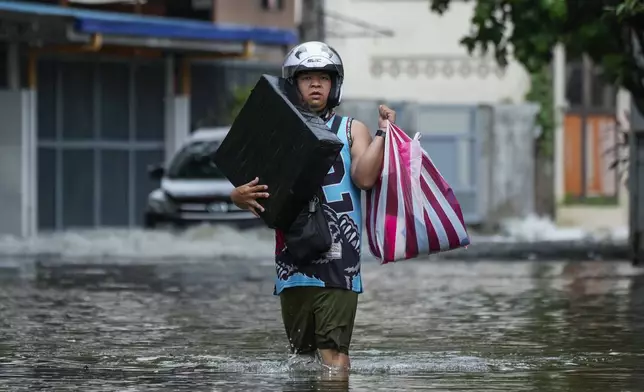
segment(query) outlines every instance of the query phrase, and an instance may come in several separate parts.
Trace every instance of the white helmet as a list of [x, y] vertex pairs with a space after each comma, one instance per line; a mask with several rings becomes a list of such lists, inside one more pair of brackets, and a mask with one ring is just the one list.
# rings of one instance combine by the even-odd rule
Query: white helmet
[[344, 71], [343, 64], [338, 52], [325, 43], [316, 41], [310, 41], [299, 45], [293, 48], [287, 55], [282, 66], [282, 77], [293, 83], [295, 77], [297, 73], [307, 71], [325, 71], [332, 75], [332, 85], [327, 104], [327, 108], [333, 108], [340, 104], [342, 96], [342, 87], [344, 75]]

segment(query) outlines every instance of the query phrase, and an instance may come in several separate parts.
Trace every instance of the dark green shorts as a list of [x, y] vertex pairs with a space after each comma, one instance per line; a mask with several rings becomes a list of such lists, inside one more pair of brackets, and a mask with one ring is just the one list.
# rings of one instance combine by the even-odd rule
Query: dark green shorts
[[292, 352], [299, 354], [312, 354], [318, 349], [333, 349], [348, 355], [357, 307], [358, 294], [349, 290], [334, 288], [310, 287], [294, 287], [283, 290], [280, 294], [283, 321]]

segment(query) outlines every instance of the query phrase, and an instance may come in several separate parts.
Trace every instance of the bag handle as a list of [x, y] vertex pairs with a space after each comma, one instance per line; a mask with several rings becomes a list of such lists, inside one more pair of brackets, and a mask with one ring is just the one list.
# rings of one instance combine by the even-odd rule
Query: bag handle
[[333, 133], [337, 135], [338, 132], [342, 121], [342, 118], [336, 114], [334, 114], [334, 116], [330, 129]]

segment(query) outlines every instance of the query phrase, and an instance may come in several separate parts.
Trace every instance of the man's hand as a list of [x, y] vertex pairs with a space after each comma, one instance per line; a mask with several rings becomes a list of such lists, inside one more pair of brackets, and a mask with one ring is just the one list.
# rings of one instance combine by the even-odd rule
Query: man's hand
[[257, 177], [248, 183], [235, 188], [231, 193], [231, 198], [234, 204], [240, 208], [250, 210], [255, 216], [260, 217], [258, 212], [264, 212], [264, 208], [257, 202], [257, 199], [262, 198], [268, 198], [270, 193], [264, 192], [268, 187], [265, 185], [257, 185], [259, 181], [259, 177]]
[[385, 105], [379, 105], [379, 116], [378, 123], [379, 129], [384, 130], [382, 131], [387, 131], [388, 126], [388, 122], [395, 123], [396, 116], [396, 112]]

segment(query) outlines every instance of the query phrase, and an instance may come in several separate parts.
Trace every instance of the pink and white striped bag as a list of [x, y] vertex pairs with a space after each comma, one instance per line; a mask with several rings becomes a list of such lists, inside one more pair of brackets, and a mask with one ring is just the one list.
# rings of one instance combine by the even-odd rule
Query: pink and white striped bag
[[469, 246], [470, 242], [460, 206], [452, 190], [434, 165], [427, 152], [423, 150], [419, 142], [420, 134], [417, 133], [413, 139], [397, 126], [390, 123], [385, 138], [384, 164], [381, 177], [374, 187], [366, 193], [366, 228], [370, 252], [384, 264]]

